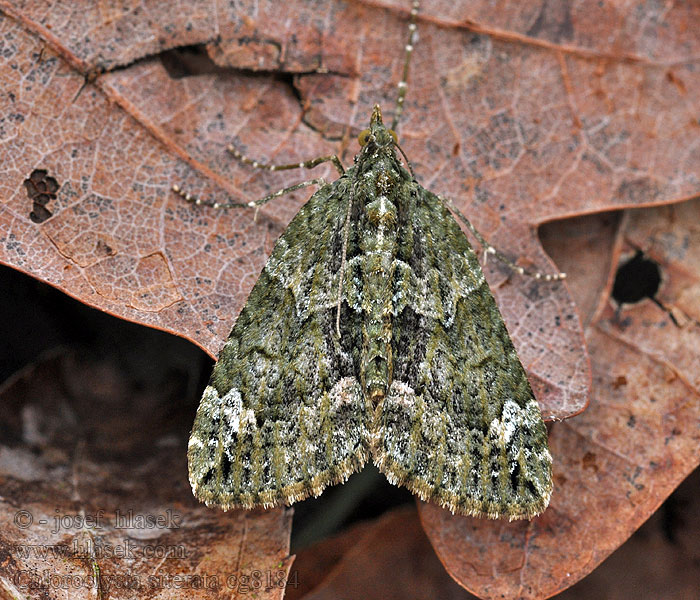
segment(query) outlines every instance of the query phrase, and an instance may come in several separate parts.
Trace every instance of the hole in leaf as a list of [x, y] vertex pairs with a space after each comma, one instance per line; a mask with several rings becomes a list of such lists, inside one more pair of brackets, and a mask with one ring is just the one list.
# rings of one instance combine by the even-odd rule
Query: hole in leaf
[[660, 270], [658, 264], [645, 256], [641, 251], [637, 251], [634, 257], [618, 268], [612, 292], [612, 296], [618, 304], [638, 302], [644, 298], [653, 299], [658, 290], [661, 280]]
[[160, 56], [161, 62], [169, 76], [174, 79], [179, 79], [184, 77], [227, 72], [224, 68], [218, 66], [212, 61], [203, 45], [194, 45], [176, 48], [163, 52]]
[[30, 176], [23, 182], [27, 192], [28, 198], [33, 201], [33, 209], [29, 216], [34, 223], [42, 223], [53, 215], [46, 206], [51, 200], [55, 200], [60, 186], [55, 178], [48, 175], [47, 169], [34, 169]]

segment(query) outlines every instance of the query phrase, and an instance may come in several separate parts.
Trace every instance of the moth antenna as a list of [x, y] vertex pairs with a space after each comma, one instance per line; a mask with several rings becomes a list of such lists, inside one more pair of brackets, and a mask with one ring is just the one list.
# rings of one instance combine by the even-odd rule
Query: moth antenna
[[397, 132], [400, 118], [403, 111], [403, 106], [407, 88], [407, 83], [409, 71], [409, 67], [417, 31], [416, 19], [420, 4], [420, 0], [413, 0], [412, 8], [410, 12], [410, 19], [408, 27], [409, 34], [408, 38], [408, 42], [405, 47], [405, 51], [402, 78], [398, 85], [398, 91], [396, 104], [391, 129]]
[[537, 271], [532, 271], [524, 268], [516, 264], [491, 245], [466, 217], [457, 208], [452, 201], [442, 196], [437, 197], [456, 214], [460, 221], [464, 223], [477, 240], [484, 250], [484, 263], [485, 265], [489, 254], [491, 254], [501, 262], [518, 274], [527, 276], [537, 280], [552, 281], [560, 281], [567, 277], [566, 273], [562, 272], [552, 274], [548, 274]]

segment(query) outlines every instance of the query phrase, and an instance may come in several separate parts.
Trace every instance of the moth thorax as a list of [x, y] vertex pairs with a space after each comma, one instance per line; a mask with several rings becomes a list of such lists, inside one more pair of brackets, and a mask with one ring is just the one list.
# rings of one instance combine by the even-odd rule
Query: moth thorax
[[393, 227], [397, 219], [397, 212], [396, 207], [386, 196], [382, 195], [377, 198], [365, 206], [365, 208], [369, 222], [377, 227]]
[[369, 396], [370, 403], [374, 406], [378, 405], [385, 396], [386, 394], [386, 388], [381, 386], [370, 389], [368, 396]]
[[395, 186], [397, 179], [393, 174], [387, 171], [381, 171], [377, 176], [375, 181], [375, 185], [376, 191], [379, 195], [388, 195]]

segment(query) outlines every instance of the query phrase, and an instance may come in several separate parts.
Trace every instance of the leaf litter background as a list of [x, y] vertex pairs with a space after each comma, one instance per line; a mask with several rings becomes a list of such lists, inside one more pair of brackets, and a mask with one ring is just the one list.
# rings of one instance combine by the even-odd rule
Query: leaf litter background
[[[223, 213], [190, 207], [168, 191], [174, 181], [211, 198], [254, 199], [308, 174], [254, 173], [225, 156], [229, 141], [254, 158], [291, 162], [337, 151], [348, 165], [372, 104], [379, 102], [390, 115], [400, 70], [406, 11], [405, 3], [303, 3], [239, 5], [234, 15], [200, 2], [178, 12], [161, 4], [138, 8], [3, 3], [2, 198], [0, 233], [3, 262], [51, 284], [86, 303], [131, 320], [175, 332], [216, 354], [275, 240], [306, 196], [266, 205], [255, 222], [250, 211]], [[497, 247], [543, 270], [554, 271], [534, 232], [537, 225], [556, 218], [600, 211], [680, 202], [699, 194], [697, 42], [691, 33], [700, 21], [697, 7], [599, 4], [572, 12], [556, 2], [490, 8], [485, 4], [432, 2], [423, 7], [401, 140], [423, 186], [452, 197]], [[581, 412], [588, 396], [588, 361], [581, 342], [583, 324], [593, 372], [591, 406], [575, 419], [550, 427], [556, 489], [550, 510], [530, 523], [500, 523], [457, 517], [425, 504], [419, 508], [421, 523], [442, 563], [457, 581], [482, 597], [547, 597], [577, 581], [622, 543], [698, 463], [698, 307], [697, 202], [547, 226], [548, 249], [558, 268], [572, 274], [567, 286], [535, 284], [489, 263], [486, 271], [546, 416], [560, 419]], [[278, 518], [277, 527], [268, 526], [274, 550], [249, 563], [264, 569], [284, 558], [289, 518], [208, 511], [189, 501], [184, 468], [185, 429], [178, 437], [183, 452], [172, 454], [178, 494], [164, 493], [158, 507], [180, 502], [226, 529], [230, 546], [248, 554], [235, 523]], [[658, 262], [664, 279], [656, 299], [620, 309], [608, 299], [616, 266], [638, 248]], [[154, 508], [116, 492], [108, 503], [95, 487], [75, 498], [43, 469], [18, 488], [17, 502], [26, 504], [28, 484], [43, 481], [51, 497], [67, 498], [43, 509], [116, 505], [122, 500], [152, 512]], [[29, 221], [31, 206], [21, 183], [34, 168], [46, 168], [62, 185], [51, 219], [38, 226]], [[220, 563], [162, 563], [175, 572], [245, 572], [230, 554]], [[52, 446], [52, 435], [32, 439], [25, 431], [38, 407], [19, 411], [23, 421], [17, 445]], [[109, 480], [123, 481], [89, 442], [84, 451]], [[363, 566], [342, 559], [326, 586], [344, 569], [362, 590]], [[210, 58], [202, 69], [202, 51], [159, 54], [175, 46], [203, 44]], [[114, 559], [102, 572], [128, 573], [135, 565]], [[87, 458], [73, 450], [63, 457], [74, 471]], [[18, 471], [12, 455], [2, 480], [15, 483]], [[376, 525], [414, 522], [404, 513]], [[9, 542], [19, 543], [17, 527], [8, 527]], [[95, 82], [76, 96], [86, 77]], [[49, 534], [30, 530], [49, 544]], [[254, 69], [294, 74], [281, 77]], [[203, 546], [202, 558], [217, 554]], [[425, 543], [417, 532], [410, 543]], [[157, 567], [144, 561], [144, 573]]]

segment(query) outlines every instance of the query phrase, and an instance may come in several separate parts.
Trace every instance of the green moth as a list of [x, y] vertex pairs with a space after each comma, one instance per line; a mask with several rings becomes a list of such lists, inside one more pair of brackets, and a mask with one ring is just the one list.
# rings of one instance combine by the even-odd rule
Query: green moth
[[[278, 506], [320, 494], [325, 487], [344, 481], [371, 458], [392, 483], [405, 486], [418, 496], [461, 514], [509, 519], [530, 518], [547, 508], [552, 488], [551, 461], [545, 425], [527, 378], [473, 250], [442, 198], [424, 189], [397, 154], [396, 128], [406, 86], [402, 83], [393, 128], [385, 127], [378, 105], [372, 112], [368, 129], [360, 135], [361, 148], [351, 167], [344, 171], [336, 157], [325, 157], [294, 166], [311, 166], [332, 159], [342, 174], [336, 181], [321, 185], [283, 232], [224, 345], [197, 412], [188, 447], [189, 477], [195, 495], [207, 504], [227, 509]], [[405, 73], [412, 46], [418, 3], [414, 1]]]

